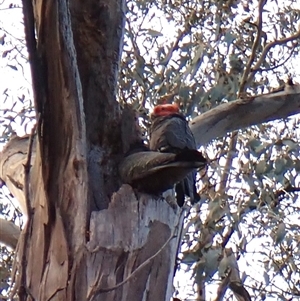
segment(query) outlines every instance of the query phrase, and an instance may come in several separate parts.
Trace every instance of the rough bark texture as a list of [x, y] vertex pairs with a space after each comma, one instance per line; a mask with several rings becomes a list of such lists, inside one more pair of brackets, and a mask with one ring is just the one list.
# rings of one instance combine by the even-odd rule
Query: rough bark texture
[[[30, 205], [28, 209], [28, 224], [24, 236], [26, 242], [19, 255], [19, 296], [21, 300], [117, 300], [169, 300], [172, 292], [172, 278], [177, 249], [178, 238], [172, 239], [176, 226], [181, 227], [180, 215], [165, 202], [152, 200], [148, 195], [142, 195], [137, 201], [134, 192], [126, 185], [109, 200], [120, 185], [117, 169], [118, 163], [128, 145], [121, 144], [137, 138], [123, 136], [136, 134], [133, 114], [130, 126], [126, 124], [115, 98], [115, 93], [124, 17], [123, 0], [105, 1], [54, 1], [37, 0], [34, 4], [34, 13], [38, 39], [36, 51], [32, 42], [32, 49], [34, 79], [40, 78], [34, 85], [38, 118], [36, 156], [25, 186], [30, 188]], [[104, 294], [102, 290], [115, 285], [127, 277], [129, 281]], [[28, 13], [25, 23], [33, 24]], [[35, 40], [32, 36], [26, 41]], [[30, 11], [30, 6], [25, 11]]]
[[120, 109], [115, 96], [119, 63], [122, 48], [125, 11], [123, 0], [97, 0], [87, 1], [75, 0], [70, 2], [70, 8], [73, 32], [74, 32], [74, 41], [76, 48], [78, 66], [82, 83], [85, 115], [87, 143], [87, 150], [89, 182], [89, 198], [91, 206], [91, 210], [107, 208], [111, 195], [120, 186], [117, 170], [117, 164], [122, 152], [121, 125]]
[[38, 100], [41, 104], [42, 111], [39, 117], [38, 138], [36, 157], [32, 170], [31, 187], [31, 206], [29, 214], [29, 238], [26, 242], [26, 256], [27, 260], [26, 281], [21, 279], [21, 288], [19, 293], [21, 300], [30, 300], [32, 297], [37, 300], [84, 300], [85, 292], [76, 288], [79, 282], [85, 288], [86, 278], [86, 266], [84, 260], [85, 243], [86, 239], [87, 193], [87, 176], [86, 159], [85, 128], [82, 93], [73, 40], [73, 36], [70, 25], [69, 10], [65, 1], [51, 2], [37, 0], [35, 14], [38, 26], [38, 52], [42, 69], [43, 82], [45, 95]]
[[[0, 168], [0, 178], [6, 185], [10, 192], [15, 198], [19, 203], [14, 205], [25, 215], [27, 215], [27, 211], [24, 190], [24, 166], [26, 163], [28, 157], [29, 139], [29, 135], [25, 135], [27, 136], [21, 137], [15, 136], [11, 137], [9, 143], [8, 142], [1, 153]], [[34, 161], [36, 153], [36, 143], [34, 146], [32, 153], [32, 161]]]
[[[171, 286], [173, 276], [179, 236], [178, 231], [181, 226], [182, 220], [178, 209], [174, 211], [164, 200], [152, 200], [148, 195], [141, 194], [137, 200], [130, 185], [123, 185], [117, 193], [115, 193], [108, 209], [93, 213], [91, 219], [91, 238], [88, 244], [88, 281], [90, 289], [88, 296], [98, 295], [99, 300], [129, 300], [133, 301], [150, 300], [169, 300], [172, 293]], [[126, 279], [125, 283], [116, 289], [110, 289]], [[148, 259], [155, 254], [157, 254], [152, 260]], [[97, 292], [97, 286], [103, 290]], [[101, 264], [101, 270], [96, 263]], [[145, 262], [145, 266], [139, 267]], [[100, 220], [105, 222], [99, 223]]]

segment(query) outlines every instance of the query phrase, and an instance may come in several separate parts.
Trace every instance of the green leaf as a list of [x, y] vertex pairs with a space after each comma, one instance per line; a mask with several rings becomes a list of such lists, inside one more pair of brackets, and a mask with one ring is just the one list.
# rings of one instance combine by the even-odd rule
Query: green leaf
[[236, 35], [232, 34], [230, 30], [228, 30], [225, 35], [224, 37], [224, 41], [226, 42], [229, 47], [236, 38]]
[[274, 162], [274, 173], [278, 175], [282, 174], [285, 171], [286, 167], [286, 160], [283, 158], [277, 158]]
[[259, 140], [255, 138], [249, 140], [248, 145], [252, 151], [253, 151], [258, 154], [259, 154], [265, 149], [268, 144], [266, 143], [264, 143]]
[[229, 258], [227, 257], [222, 257], [224, 258], [220, 261], [218, 271], [220, 279], [221, 278], [225, 278], [226, 276], [226, 272], [228, 268], [229, 264]]
[[255, 170], [256, 174], [260, 175], [265, 173], [267, 166], [266, 161], [264, 160], [259, 161], [256, 165], [255, 168]]
[[147, 34], [153, 37], [159, 37], [164, 35], [160, 32], [152, 29], [148, 29], [147, 32]]
[[193, 264], [199, 260], [199, 258], [195, 253], [191, 252], [185, 252], [183, 253], [183, 257], [181, 261], [181, 262], [188, 265], [192, 265]]
[[283, 240], [286, 234], [286, 228], [284, 223], [282, 221], [278, 226], [275, 237], [275, 245], [276, 245], [280, 244]]
[[219, 258], [221, 254], [221, 250], [217, 248], [212, 249], [212, 248], [205, 252], [203, 254], [206, 263], [205, 268], [205, 274], [206, 274], [208, 279], [212, 277], [216, 272], [218, 267], [219, 262]]
[[295, 150], [299, 148], [298, 143], [297, 143], [290, 139], [283, 139], [282, 142], [284, 145], [288, 146], [288, 150], [289, 152]]

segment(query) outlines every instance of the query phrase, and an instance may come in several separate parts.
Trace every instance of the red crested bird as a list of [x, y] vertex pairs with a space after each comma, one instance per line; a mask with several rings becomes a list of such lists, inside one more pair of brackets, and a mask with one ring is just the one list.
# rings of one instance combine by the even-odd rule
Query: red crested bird
[[193, 150], [185, 149], [177, 153], [178, 154], [173, 153], [150, 151], [144, 146], [135, 149], [128, 153], [119, 165], [119, 172], [123, 182], [142, 192], [157, 195], [169, 189], [173, 188], [175, 184], [179, 182], [187, 176], [191, 171], [204, 165], [206, 161], [200, 152]]
[[[180, 113], [179, 107], [175, 104], [163, 104], [155, 106], [151, 117], [152, 123], [150, 129], [150, 150], [172, 153], [176, 154], [185, 150], [195, 150], [197, 149], [195, 140], [187, 121], [184, 115]], [[200, 197], [197, 192], [195, 182], [196, 184], [196, 170], [192, 170], [181, 182], [176, 184], [175, 189], [177, 202], [180, 207], [184, 205], [185, 196], [190, 197], [191, 202], [195, 203], [199, 201]], [[201, 166], [204, 167], [206, 163]]]

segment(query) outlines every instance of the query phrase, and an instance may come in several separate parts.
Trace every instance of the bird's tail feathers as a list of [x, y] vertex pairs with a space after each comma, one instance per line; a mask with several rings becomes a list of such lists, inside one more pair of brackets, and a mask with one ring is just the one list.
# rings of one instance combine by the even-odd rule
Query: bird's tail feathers
[[203, 157], [202, 153], [196, 150], [192, 149], [183, 149], [183, 150], [176, 154], [176, 160], [180, 161], [191, 162], [201, 162], [205, 164], [206, 164], [207, 160]]

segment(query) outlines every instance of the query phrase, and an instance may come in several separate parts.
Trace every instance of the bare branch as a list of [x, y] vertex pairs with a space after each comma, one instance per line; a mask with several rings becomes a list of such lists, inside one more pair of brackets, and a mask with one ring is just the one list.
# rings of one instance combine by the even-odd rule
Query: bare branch
[[266, 1], [265, 0], [259, 0], [258, 13], [257, 30], [257, 34], [254, 42], [252, 47], [251, 54], [243, 74], [241, 82], [239, 89], [239, 97], [242, 92], [244, 92], [246, 85], [249, 81], [248, 76], [251, 70], [251, 67], [255, 59], [256, 51], [261, 41], [262, 27], [262, 17], [263, 7]]
[[224, 278], [218, 287], [217, 291], [217, 295], [215, 299], [212, 301], [222, 301], [227, 290], [229, 282], [229, 278], [228, 276]]
[[20, 229], [12, 222], [4, 219], [0, 219], [0, 242], [14, 249], [16, 248], [19, 236], [20, 236]]
[[241, 99], [233, 101], [229, 103], [222, 104], [207, 112], [195, 118], [191, 121], [190, 125], [198, 146], [206, 144], [216, 138], [225, 136], [229, 132], [265, 122], [288, 117], [300, 113], [300, 85], [296, 85], [292, 86], [286, 86], [284, 91], [262, 95], [245, 100]]
[[32, 1], [28, 0], [23, 0], [22, 2], [23, 6], [23, 10], [25, 30], [25, 35], [26, 43], [28, 51], [29, 61], [31, 65], [31, 73], [32, 77], [33, 89], [36, 108], [38, 113], [42, 111], [42, 100], [44, 96], [44, 75], [42, 77], [40, 60], [37, 53], [37, 44], [35, 36], [35, 23], [33, 6]]
[[220, 275], [220, 267], [219, 270], [219, 274], [223, 279], [218, 289], [218, 293], [217, 297], [215, 301], [219, 300], [223, 300], [223, 297], [228, 287], [231, 289], [235, 296], [238, 301], [251, 301], [250, 295], [249, 295], [248, 291], [244, 288], [243, 283], [240, 277], [239, 273], [239, 269], [236, 257], [234, 253], [231, 248], [227, 248], [229, 249], [224, 249], [223, 254], [223, 258], [220, 263], [221, 271], [222, 271]]
[[234, 131], [231, 136], [230, 138], [228, 151], [227, 153], [226, 162], [223, 171], [220, 181], [220, 183], [218, 191], [221, 193], [223, 193], [226, 188], [232, 164], [232, 162], [236, 154], [236, 145], [237, 141], [238, 133], [237, 131]]
[[28, 148], [27, 155], [27, 160], [24, 166], [24, 189], [27, 213], [28, 213], [30, 219], [31, 215], [32, 207], [30, 203], [30, 175], [31, 163], [33, 148], [35, 135], [36, 127], [37, 123], [33, 128], [30, 135]]
[[252, 71], [248, 78], [247, 82], [253, 81], [252, 80], [255, 74], [260, 68], [267, 55], [271, 48], [272, 48], [278, 45], [282, 45], [295, 40], [300, 38], [300, 30], [293, 35], [289, 37], [281, 39], [282, 40], [276, 40], [267, 44], [264, 48], [262, 53], [259, 59], [255, 65], [252, 69]]
[[264, 69], [260, 67], [257, 69], [252, 69], [252, 72], [261, 71], [259, 72], [267, 71], [265, 72], [270, 71], [271, 71], [276, 69], [284, 65], [292, 56], [294, 52], [296, 47], [295, 46], [291, 49], [290, 53], [286, 59], [282, 62], [272, 67]]
[[[252, 47], [251, 54], [243, 74], [241, 82], [238, 93], [239, 98], [244, 91], [247, 83], [247, 79], [251, 69], [251, 67], [255, 59], [257, 49], [260, 44], [261, 40], [262, 28], [262, 17], [263, 7], [266, 1], [264, 0], [260, 0], [259, 3], [258, 10], [257, 33], [255, 40]], [[232, 165], [233, 160], [236, 154], [236, 144], [238, 139], [238, 135], [237, 130], [231, 134], [229, 145], [229, 148], [224, 169], [221, 179], [221, 182], [219, 187], [219, 191], [224, 191], [226, 188], [228, 179], [230, 174], [230, 170]]]

